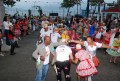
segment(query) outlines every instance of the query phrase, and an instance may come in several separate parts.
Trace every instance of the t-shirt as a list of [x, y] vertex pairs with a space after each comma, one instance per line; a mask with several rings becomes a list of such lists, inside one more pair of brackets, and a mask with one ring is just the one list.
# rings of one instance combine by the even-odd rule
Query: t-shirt
[[98, 47], [99, 49], [102, 45], [102, 43], [94, 42], [96, 44], [94, 46], [90, 46], [86, 40], [84, 43], [84, 45], [86, 49], [90, 54], [93, 58], [96, 54], [96, 51]]
[[102, 35], [102, 33], [101, 32], [97, 32], [97, 35], [96, 33], [95, 38], [99, 38], [100, 39]]
[[72, 52], [72, 50], [70, 49], [71, 48], [65, 45], [61, 45], [57, 47], [56, 50], [56, 57], [57, 55], [56, 60], [61, 62], [69, 60], [69, 57]]
[[54, 43], [58, 42], [58, 38], [61, 37], [59, 33], [55, 32], [51, 34], [51, 41]]
[[13, 26], [11, 22], [4, 21], [3, 24], [6, 30], [9, 30], [9, 27], [12, 26]]
[[47, 45], [45, 48], [46, 52], [44, 64], [45, 65], [49, 63], [50, 51], [49, 47]]
[[53, 32], [51, 30], [45, 31], [43, 30], [41, 33], [41, 37], [44, 38], [44, 36], [51, 36], [49, 35]]

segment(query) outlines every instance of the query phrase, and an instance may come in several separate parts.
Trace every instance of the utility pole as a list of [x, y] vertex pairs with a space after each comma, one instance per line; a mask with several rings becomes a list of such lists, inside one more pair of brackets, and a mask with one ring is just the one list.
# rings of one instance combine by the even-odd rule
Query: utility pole
[[86, 9], [87, 13], [86, 11], [86, 17], [89, 17], [89, 4], [90, 0], [87, 0], [87, 5]]

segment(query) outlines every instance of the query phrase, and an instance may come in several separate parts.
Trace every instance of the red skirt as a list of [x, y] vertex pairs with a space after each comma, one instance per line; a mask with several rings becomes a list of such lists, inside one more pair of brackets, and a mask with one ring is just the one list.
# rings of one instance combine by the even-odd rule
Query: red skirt
[[93, 59], [93, 63], [95, 64], [95, 67], [97, 67], [101, 64], [100, 63], [99, 59], [95, 56], [91, 59]]
[[103, 43], [109, 45], [110, 41], [106, 40], [103, 40]]
[[23, 26], [23, 28], [25, 31], [29, 28], [27, 26]]

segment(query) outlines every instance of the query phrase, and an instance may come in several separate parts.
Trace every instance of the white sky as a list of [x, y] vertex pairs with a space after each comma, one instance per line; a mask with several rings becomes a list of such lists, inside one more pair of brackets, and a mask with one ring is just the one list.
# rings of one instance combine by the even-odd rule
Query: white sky
[[[64, 10], [62, 9], [61, 9], [60, 5], [63, 0], [22, 0], [19, 2], [17, 2], [13, 8], [9, 8], [12, 10], [13, 9], [17, 9], [19, 11], [31, 9], [34, 10], [34, 7], [32, 6], [42, 6], [40, 7], [44, 10], [43, 11], [48, 13], [49, 12], [53, 12], [51, 11], [56, 12], [60, 12]], [[86, 9], [87, 0], [82, 0], [82, 4], [81, 8], [84, 9]], [[114, 1], [116, 2], [117, 0], [105, 0], [106, 3], [112, 3]], [[73, 12], [76, 13], [76, 6], [70, 10]]]
[[[59, 7], [60, 7], [60, 3], [64, 0], [22, 0], [19, 2], [17, 2], [15, 7], [20, 8], [27, 9], [35, 5], [40, 5], [42, 7], [46, 7], [47, 8], [48, 7], [49, 8], [53, 6], [56, 7], [54, 6]], [[106, 3], [110, 3], [114, 1], [118, 1], [116, 0], [105, 0]], [[84, 5], [88, 4], [85, 2], [88, 0], [81, 0], [83, 1], [82, 4]], [[26, 1], [27, 1], [27, 2], [26, 3]]]

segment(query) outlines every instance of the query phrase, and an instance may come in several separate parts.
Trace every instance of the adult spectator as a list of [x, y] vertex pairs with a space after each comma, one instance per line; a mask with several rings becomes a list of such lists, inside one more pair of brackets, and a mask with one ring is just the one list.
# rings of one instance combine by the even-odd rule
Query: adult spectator
[[8, 35], [9, 31], [9, 27], [13, 27], [12, 22], [11, 24], [10, 20], [8, 16], [6, 16], [5, 15], [3, 24], [5, 28], [5, 33], [4, 33], [6, 37], [6, 44], [9, 45], [11, 44], [9, 44]]

